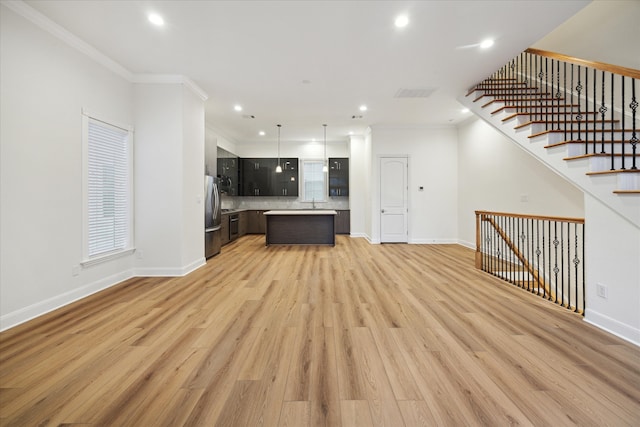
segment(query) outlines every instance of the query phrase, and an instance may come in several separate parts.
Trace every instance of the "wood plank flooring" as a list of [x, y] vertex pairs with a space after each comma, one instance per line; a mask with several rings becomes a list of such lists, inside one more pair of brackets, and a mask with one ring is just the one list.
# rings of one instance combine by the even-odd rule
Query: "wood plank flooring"
[[455, 245], [369, 245], [365, 240], [339, 236], [335, 247], [264, 246], [264, 236], [247, 236], [227, 246], [204, 267], [183, 278], [136, 278], [0, 334], [0, 426], [80, 425], [95, 426], [487, 426], [522, 425], [640, 426], [640, 349], [583, 322], [581, 317], [475, 269], [472, 250]]

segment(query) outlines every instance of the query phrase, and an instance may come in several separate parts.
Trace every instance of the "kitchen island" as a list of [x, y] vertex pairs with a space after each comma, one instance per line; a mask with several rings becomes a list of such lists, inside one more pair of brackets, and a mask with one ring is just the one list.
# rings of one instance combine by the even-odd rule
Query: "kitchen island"
[[266, 220], [266, 246], [277, 244], [282, 245], [335, 245], [335, 217], [338, 213], [334, 210], [272, 210], [264, 213]]

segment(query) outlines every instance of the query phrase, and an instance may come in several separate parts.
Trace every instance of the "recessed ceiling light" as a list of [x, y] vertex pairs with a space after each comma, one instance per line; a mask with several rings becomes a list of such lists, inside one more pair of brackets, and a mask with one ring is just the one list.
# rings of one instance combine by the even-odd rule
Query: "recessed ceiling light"
[[394, 22], [394, 23], [397, 28], [403, 28], [407, 26], [409, 22], [408, 16], [404, 15], [401, 15], [397, 16]]
[[366, 105], [361, 105], [359, 108], [359, 110], [363, 112], [366, 111], [368, 110], [366, 109], [368, 109]]
[[242, 109], [242, 106], [238, 105], [235, 105], [234, 108], [234, 110], [238, 112], [242, 111], [243, 107]]
[[468, 113], [470, 110], [468, 108], [464, 108], [460, 111], [463, 113]]
[[160, 15], [153, 13], [152, 13], [148, 15], [148, 20], [152, 23], [157, 26], [163, 26], [164, 24], [164, 19]]
[[494, 45], [494, 40], [490, 39], [489, 39], [482, 41], [480, 44], [480, 48], [486, 49], [489, 48]]
[[348, 134], [349, 135], [353, 135], [353, 131], [349, 131]]
[[261, 136], [265, 136], [266, 132], [265, 134], [265, 131], [259, 131], [259, 135]]
[[311, 140], [312, 142], [316, 142], [316, 138], [312, 138]]

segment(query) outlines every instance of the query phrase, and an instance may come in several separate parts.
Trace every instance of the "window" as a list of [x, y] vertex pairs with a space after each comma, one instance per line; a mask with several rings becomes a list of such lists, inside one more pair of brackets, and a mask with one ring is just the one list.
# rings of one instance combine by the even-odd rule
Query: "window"
[[84, 131], [84, 174], [83, 187], [85, 203], [84, 222], [84, 261], [103, 258], [108, 255], [119, 254], [132, 248], [132, 164], [131, 131], [96, 119], [85, 115], [83, 119]]
[[308, 202], [317, 201], [325, 201], [325, 190], [326, 186], [325, 181], [325, 174], [322, 169], [324, 164], [322, 160], [308, 160], [303, 162], [303, 175], [304, 201]]

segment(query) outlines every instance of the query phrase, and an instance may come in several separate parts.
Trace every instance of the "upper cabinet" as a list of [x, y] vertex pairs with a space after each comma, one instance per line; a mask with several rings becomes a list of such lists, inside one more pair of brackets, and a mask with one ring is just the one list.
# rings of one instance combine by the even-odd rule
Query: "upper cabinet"
[[236, 157], [230, 157], [226, 158], [217, 158], [217, 174], [220, 181], [220, 188], [222, 193], [231, 196], [239, 196], [239, 159]]
[[297, 158], [280, 158], [280, 164], [282, 168], [282, 172], [276, 174], [274, 192], [275, 197], [276, 196], [298, 197], [298, 191], [299, 186], [298, 182], [299, 174], [298, 172], [299, 166]]
[[279, 161], [275, 158], [241, 158], [239, 163], [240, 165], [240, 187], [242, 196], [287, 196], [298, 197], [298, 158], [281, 158], [280, 163], [283, 173], [276, 173], [276, 168]]
[[328, 173], [329, 177], [329, 197], [344, 197], [349, 196], [349, 158], [329, 158], [329, 169]]

